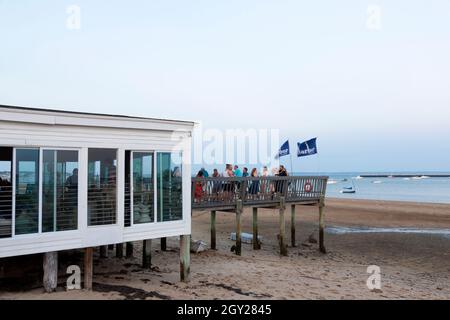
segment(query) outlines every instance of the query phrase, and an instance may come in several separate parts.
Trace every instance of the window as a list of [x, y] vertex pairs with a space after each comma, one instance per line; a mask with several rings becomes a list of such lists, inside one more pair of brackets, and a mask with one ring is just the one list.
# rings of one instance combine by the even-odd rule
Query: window
[[153, 172], [154, 158], [153, 153], [143, 152], [132, 152], [133, 184], [132, 195], [133, 201], [132, 205], [133, 211], [133, 224], [139, 224], [153, 222], [154, 220], [154, 179]]
[[12, 236], [12, 196], [13, 198], [12, 189], [12, 174], [13, 152], [13, 148], [7, 147], [0, 147], [0, 238], [6, 238]]
[[39, 149], [16, 149], [16, 168], [15, 213], [15, 234], [17, 235], [35, 233], [39, 231], [38, 225], [39, 223]]
[[157, 221], [167, 221], [182, 220], [182, 167], [181, 165], [182, 153], [157, 153], [157, 206], [158, 210]]
[[52, 150], [43, 150], [43, 186], [42, 224], [42, 232], [47, 232], [71, 230], [77, 230], [78, 200], [78, 151]]
[[130, 185], [131, 181], [131, 151], [126, 150], [125, 153], [125, 163], [124, 167], [125, 171], [125, 188], [124, 215], [124, 219], [125, 227], [130, 227], [131, 225], [131, 189]]
[[88, 154], [88, 226], [115, 224], [116, 222], [117, 185], [117, 176], [116, 172], [117, 166], [117, 151], [114, 149], [89, 149]]

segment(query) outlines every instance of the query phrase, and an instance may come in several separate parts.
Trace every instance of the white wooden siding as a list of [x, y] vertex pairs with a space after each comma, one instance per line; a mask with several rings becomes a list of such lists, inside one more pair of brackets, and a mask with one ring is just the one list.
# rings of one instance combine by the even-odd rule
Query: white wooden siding
[[[109, 116], [68, 115], [42, 111], [20, 111], [0, 108], [0, 146], [19, 147], [74, 148], [79, 149], [79, 195], [78, 230], [22, 235], [11, 238], [0, 239], [0, 258], [12, 256], [73, 249], [148, 239], [183, 235], [191, 233], [191, 190], [190, 177], [191, 141], [192, 123], [161, 120], [116, 118]], [[149, 150], [162, 152], [183, 151], [183, 220], [136, 225], [132, 227], [124, 227], [124, 187], [125, 175], [124, 170], [125, 150]], [[87, 226], [87, 178], [88, 148], [113, 148], [118, 150], [117, 221], [115, 225]]]

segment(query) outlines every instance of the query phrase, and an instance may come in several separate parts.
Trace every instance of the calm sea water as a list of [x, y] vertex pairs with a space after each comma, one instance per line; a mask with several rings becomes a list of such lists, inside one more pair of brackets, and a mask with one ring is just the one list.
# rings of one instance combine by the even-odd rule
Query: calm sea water
[[[425, 176], [432, 173], [386, 173], [389, 174], [417, 174], [418, 177], [423, 176], [422, 178], [360, 178], [359, 175], [374, 174], [387, 174], [385, 173], [359, 173], [356, 172], [352, 173], [320, 173], [331, 177], [327, 186], [327, 196], [330, 197], [350, 199], [362, 199], [385, 200], [406, 201], [439, 203], [450, 203], [450, 178], [434, 178]], [[341, 190], [346, 187], [352, 187], [356, 190], [356, 194], [342, 194]]]

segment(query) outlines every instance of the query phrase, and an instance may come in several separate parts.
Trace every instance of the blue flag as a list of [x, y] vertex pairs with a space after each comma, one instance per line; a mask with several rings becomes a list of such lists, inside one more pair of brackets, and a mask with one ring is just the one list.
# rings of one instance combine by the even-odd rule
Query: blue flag
[[289, 155], [290, 153], [289, 145], [289, 141], [287, 140], [281, 147], [276, 156], [274, 157], [277, 159], [283, 156]]
[[312, 155], [317, 153], [317, 147], [316, 142], [317, 138], [314, 138], [307, 141], [301, 143], [297, 143], [298, 145], [298, 147], [297, 156], [300, 157]]

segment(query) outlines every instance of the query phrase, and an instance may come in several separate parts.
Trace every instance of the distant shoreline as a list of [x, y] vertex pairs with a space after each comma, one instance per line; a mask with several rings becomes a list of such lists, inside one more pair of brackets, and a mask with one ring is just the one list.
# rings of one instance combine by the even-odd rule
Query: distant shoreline
[[450, 178], [450, 174], [428, 174], [424, 175], [410, 174], [362, 174], [364, 175], [359, 175], [359, 177], [364, 178], [391, 178], [389, 177], [396, 178], [405, 178], [422, 177], [424, 176], [432, 178]]
[[439, 206], [444, 206], [448, 207], [450, 213], [450, 203], [442, 202], [421, 201], [419, 200], [416, 201], [412, 200], [405, 200], [383, 199], [377, 199], [355, 198], [341, 198], [333, 196], [329, 196], [325, 195], [325, 200], [337, 201], [350, 202], [361, 202], [374, 203], [378, 203], [378, 205], [388, 204], [401, 205], [423, 205], [434, 206], [432, 205]]

